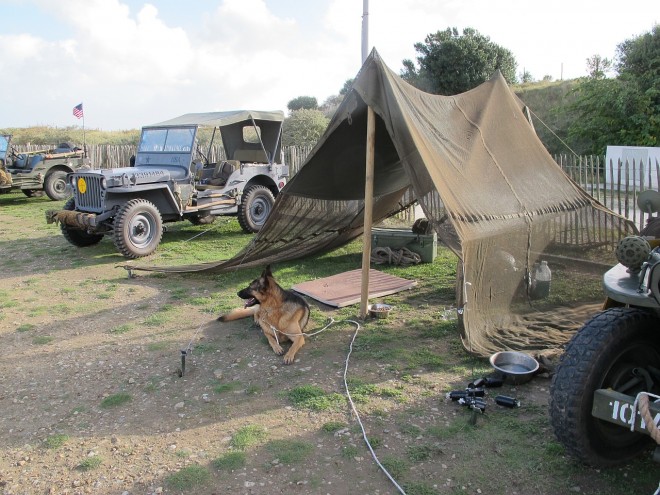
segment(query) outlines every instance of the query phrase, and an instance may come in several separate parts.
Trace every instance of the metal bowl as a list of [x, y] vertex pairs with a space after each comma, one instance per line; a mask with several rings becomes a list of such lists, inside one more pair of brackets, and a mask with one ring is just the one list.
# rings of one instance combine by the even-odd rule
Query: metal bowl
[[368, 306], [368, 310], [371, 316], [375, 318], [382, 319], [387, 318], [389, 314], [393, 307], [387, 304], [377, 303], [379, 304], [373, 304]]
[[539, 368], [539, 363], [532, 357], [525, 353], [514, 351], [504, 351], [493, 354], [490, 358], [490, 363], [493, 368], [504, 376], [507, 384], [516, 385], [526, 383], [531, 380]]

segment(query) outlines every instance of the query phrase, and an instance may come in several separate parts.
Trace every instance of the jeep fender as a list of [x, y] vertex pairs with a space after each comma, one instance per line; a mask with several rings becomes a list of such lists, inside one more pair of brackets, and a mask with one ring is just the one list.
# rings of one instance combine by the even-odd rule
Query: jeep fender
[[107, 190], [105, 201], [106, 208], [111, 208], [115, 206], [120, 206], [132, 199], [141, 198], [148, 200], [155, 205], [163, 216], [176, 214], [178, 217], [181, 213], [177, 200], [167, 183], [156, 183], [154, 184], [142, 184], [139, 188], [133, 187], [114, 187]]

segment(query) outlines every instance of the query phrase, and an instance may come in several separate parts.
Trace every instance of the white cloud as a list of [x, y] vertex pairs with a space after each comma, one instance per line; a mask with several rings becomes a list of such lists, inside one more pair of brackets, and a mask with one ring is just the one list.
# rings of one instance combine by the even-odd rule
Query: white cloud
[[[320, 103], [337, 92], [360, 69], [361, 49], [362, 2], [358, 0], [315, 0], [314, 9], [308, 5], [279, 16], [274, 13], [287, 10], [275, 0], [216, 0], [213, 10], [206, 12], [197, 2], [179, 3], [186, 20], [176, 17], [176, 8], [166, 0], [11, 0], [26, 13], [32, 7], [57, 29], [50, 30], [42, 23], [38, 29], [27, 19], [13, 20], [11, 34], [0, 34], [0, 63], [5, 91], [0, 92], [0, 128], [41, 124], [77, 125], [70, 108], [84, 100], [87, 125], [107, 129], [139, 127], [187, 112], [249, 108], [286, 110], [287, 101], [302, 95], [316, 96]], [[559, 78], [561, 62], [565, 64], [564, 78], [583, 74], [584, 59], [596, 53], [611, 57], [617, 43], [650, 29], [656, 0], [629, 0], [626, 9], [619, 9], [599, 0], [557, 0], [546, 8], [524, 0], [371, 0], [369, 16], [369, 47], [376, 47], [387, 64], [398, 73], [404, 58], [415, 59], [414, 43], [423, 41], [427, 34], [450, 27], [473, 27], [513, 52], [520, 65], [538, 78], [548, 73]], [[0, 2], [0, 16], [13, 14], [6, 2]]]

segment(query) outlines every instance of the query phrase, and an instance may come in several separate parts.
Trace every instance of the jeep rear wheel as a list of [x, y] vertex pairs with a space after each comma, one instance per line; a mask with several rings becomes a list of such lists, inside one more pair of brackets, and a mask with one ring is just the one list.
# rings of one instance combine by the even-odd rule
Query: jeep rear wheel
[[657, 367], [660, 362], [660, 340], [658, 336], [659, 317], [653, 312], [641, 309], [617, 307], [601, 312], [590, 320], [576, 333], [568, 344], [552, 381], [550, 397], [550, 418], [555, 434], [570, 454], [584, 462], [596, 466], [609, 466], [626, 462], [644, 451], [649, 445], [650, 437], [639, 433], [635, 433], [624, 427], [592, 417], [593, 395], [596, 389], [611, 389], [634, 397], [641, 391], [660, 393], [658, 382], [649, 391], [643, 376], [652, 367]]
[[[97, 244], [103, 239], [103, 234], [91, 234], [83, 230], [74, 228], [61, 223], [60, 226], [61, 231], [66, 240], [71, 244], [78, 247], [86, 247]], [[75, 203], [74, 198], [70, 198], [65, 204], [63, 208], [64, 210], [75, 211]]]
[[143, 199], [133, 199], [124, 204], [119, 210], [114, 220], [114, 243], [118, 251], [127, 258], [137, 258], [149, 255], [155, 251], [161, 240], [163, 230], [162, 219], [159, 211], [153, 203]]
[[272, 209], [275, 200], [273, 194], [267, 187], [259, 185], [252, 185], [245, 190], [242, 196], [241, 203], [238, 209], [238, 220], [241, 227], [246, 233], [256, 233], [262, 228]]
[[44, 180], [44, 191], [49, 198], [54, 201], [61, 201], [67, 199], [66, 188], [66, 180], [67, 172], [60, 170], [56, 170], [49, 173]]

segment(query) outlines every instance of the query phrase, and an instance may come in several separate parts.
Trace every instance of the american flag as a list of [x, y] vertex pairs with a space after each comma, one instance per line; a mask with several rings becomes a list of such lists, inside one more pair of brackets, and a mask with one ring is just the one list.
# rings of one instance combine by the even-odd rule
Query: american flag
[[79, 119], [83, 117], [83, 105], [84, 104], [80, 103], [73, 108], [73, 115], [77, 117]]

